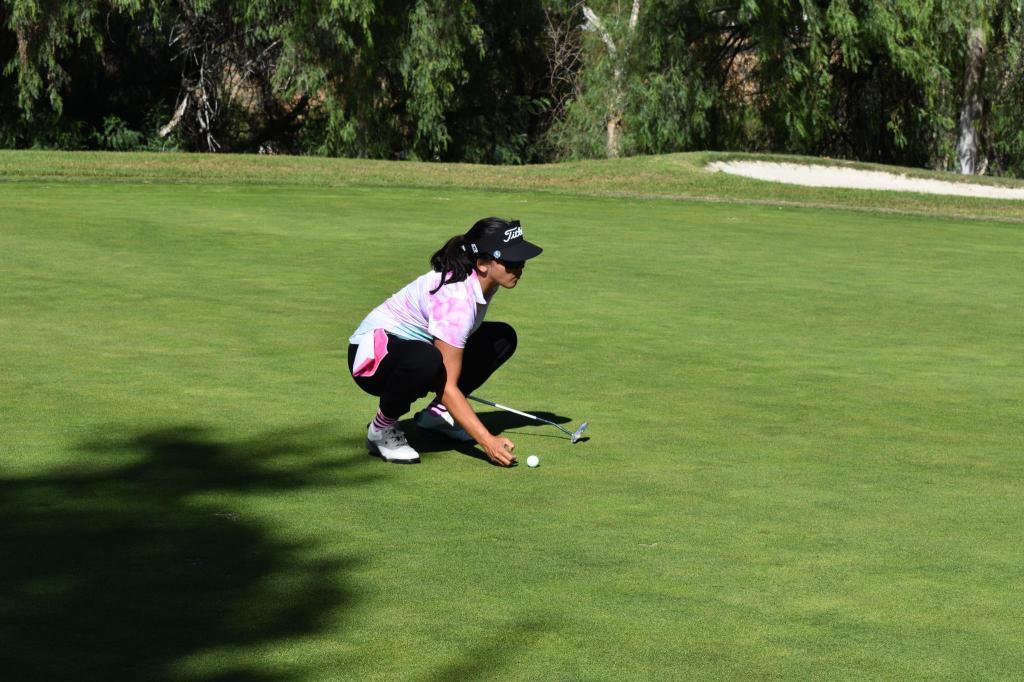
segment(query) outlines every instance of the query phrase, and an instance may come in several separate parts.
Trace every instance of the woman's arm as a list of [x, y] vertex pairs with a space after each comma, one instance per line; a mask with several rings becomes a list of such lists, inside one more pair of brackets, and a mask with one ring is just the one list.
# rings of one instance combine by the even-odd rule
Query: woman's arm
[[435, 338], [435, 345], [441, 353], [446, 372], [446, 383], [439, 398], [456, 422], [483, 448], [491, 461], [503, 466], [509, 466], [517, 461], [513, 451], [515, 444], [507, 438], [493, 435], [480, 420], [457, 384], [461, 372], [463, 353], [462, 349]]

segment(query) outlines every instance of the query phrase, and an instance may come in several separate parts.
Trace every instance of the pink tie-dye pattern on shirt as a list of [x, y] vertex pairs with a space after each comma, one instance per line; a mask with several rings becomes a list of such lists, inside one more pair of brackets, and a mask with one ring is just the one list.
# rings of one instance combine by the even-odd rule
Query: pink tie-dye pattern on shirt
[[428, 325], [428, 329], [432, 335], [456, 347], [463, 348], [472, 330], [477, 310], [475, 300], [468, 300], [444, 294], [444, 288], [431, 298]]
[[440, 273], [430, 271], [408, 284], [367, 315], [349, 340], [351, 344], [361, 344], [367, 334], [377, 329], [383, 329], [403, 340], [413, 340], [431, 343], [436, 337], [458, 348], [463, 348], [469, 337], [482, 322], [489, 304], [483, 295], [475, 272], [462, 282], [450, 282], [434, 293], [441, 279]]

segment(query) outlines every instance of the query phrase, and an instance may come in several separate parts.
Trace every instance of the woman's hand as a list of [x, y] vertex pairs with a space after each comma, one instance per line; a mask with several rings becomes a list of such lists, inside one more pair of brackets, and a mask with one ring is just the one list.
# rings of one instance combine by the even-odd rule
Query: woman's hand
[[441, 355], [444, 364], [446, 381], [442, 391], [438, 396], [456, 422], [482, 447], [491, 462], [508, 468], [517, 462], [513, 451], [516, 445], [509, 439], [491, 434], [469, 404], [465, 396], [458, 387], [458, 380], [462, 370], [463, 349], [455, 347], [439, 339], [435, 339], [434, 343]]
[[516, 457], [513, 452], [515, 445], [512, 441], [507, 438], [499, 436], [492, 436], [489, 440], [485, 440], [482, 444], [489, 459], [494, 463], [504, 467], [512, 466], [516, 461]]

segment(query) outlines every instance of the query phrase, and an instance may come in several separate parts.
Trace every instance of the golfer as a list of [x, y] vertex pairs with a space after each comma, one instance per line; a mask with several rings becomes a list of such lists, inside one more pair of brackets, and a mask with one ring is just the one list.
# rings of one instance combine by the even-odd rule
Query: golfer
[[380, 398], [377, 413], [368, 427], [366, 444], [369, 452], [393, 463], [417, 463], [421, 460], [396, 424], [410, 409], [413, 402], [433, 392], [437, 397], [414, 417], [417, 426], [462, 441], [479, 443], [493, 463], [510, 467], [516, 460], [513, 441], [490, 433], [468, 403], [466, 396], [483, 384], [515, 352], [517, 341], [515, 330], [505, 322], [484, 322], [491, 300], [500, 288], [513, 289], [520, 280], [526, 261], [540, 254], [543, 249], [525, 240], [520, 222], [491, 217], [477, 221], [467, 233], [453, 237], [429, 259], [433, 269], [411, 282], [369, 313], [349, 339], [348, 361], [352, 376], [361, 389]]

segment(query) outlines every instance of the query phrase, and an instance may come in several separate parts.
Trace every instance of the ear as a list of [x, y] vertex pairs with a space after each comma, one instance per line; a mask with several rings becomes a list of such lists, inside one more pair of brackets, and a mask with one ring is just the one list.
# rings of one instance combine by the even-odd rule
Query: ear
[[482, 277], [486, 277], [488, 273], [491, 262], [490, 260], [478, 258], [475, 266], [478, 276]]

